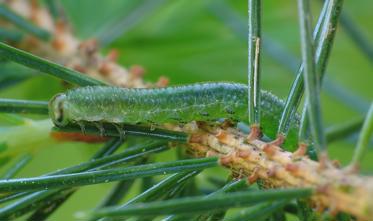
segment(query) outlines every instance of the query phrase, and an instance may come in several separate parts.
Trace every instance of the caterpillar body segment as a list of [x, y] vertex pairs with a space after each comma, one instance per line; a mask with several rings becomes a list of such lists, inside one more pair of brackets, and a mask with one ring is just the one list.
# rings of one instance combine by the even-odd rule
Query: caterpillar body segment
[[[56, 95], [49, 103], [49, 109], [51, 118], [55, 125], [60, 126], [64, 126], [70, 123], [112, 123], [117, 125], [124, 124], [136, 124], [141, 123], [153, 125], [160, 125], [166, 123], [185, 123], [193, 121], [215, 121], [222, 118], [231, 120], [236, 122], [241, 121], [249, 124], [247, 108], [248, 100], [246, 85], [237, 83], [199, 83], [188, 85], [162, 88], [140, 89], [133, 89], [105, 86], [95, 86], [83, 87], [70, 90], [65, 93]], [[262, 90], [261, 97], [261, 126], [266, 134], [270, 136], [275, 136], [277, 125], [284, 105], [282, 101], [270, 93]], [[293, 125], [298, 122], [295, 118]]]

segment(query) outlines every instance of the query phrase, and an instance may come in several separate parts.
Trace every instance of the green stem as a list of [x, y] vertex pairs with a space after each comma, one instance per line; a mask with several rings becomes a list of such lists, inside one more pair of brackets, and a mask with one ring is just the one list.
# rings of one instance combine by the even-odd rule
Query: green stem
[[36, 26], [26, 19], [17, 14], [10, 9], [5, 5], [4, 4], [0, 4], [0, 17], [1, 17], [8, 21], [12, 23], [21, 29], [41, 39], [46, 41], [50, 39], [50, 37], [51, 37], [49, 32]]
[[249, 24], [248, 45], [248, 86], [248, 105], [249, 121], [251, 125], [260, 125], [260, 67], [261, 37], [261, 0], [248, 0], [249, 8], [249, 13], [248, 20]]
[[351, 165], [356, 166], [360, 163], [363, 158], [365, 152], [366, 152], [371, 136], [372, 138], [373, 132], [373, 103], [372, 103], [366, 117], [361, 131], [359, 137], [352, 160]]
[[34, 101], [24, 100], [8, 99], [0, 98], [0, 112], [11, 113], [23, 113], [38, 114], [47, 115], [48, 113], [48, 102], [42, 101]]
[[76, 84], [80, 86], [97, 85], [105, 85], [104, 83], [95, 79], [91, 78], [76, 71], [67, 68], [61, 65], [52, 62], [45, 59], [41, 58], [19, 49], [17, 49], [1, 42], [0, 43], [0, 57], [13, 61], [20, 64], [31, 68], [54, 76], [58, 78], [66, 81], [70, 83]]

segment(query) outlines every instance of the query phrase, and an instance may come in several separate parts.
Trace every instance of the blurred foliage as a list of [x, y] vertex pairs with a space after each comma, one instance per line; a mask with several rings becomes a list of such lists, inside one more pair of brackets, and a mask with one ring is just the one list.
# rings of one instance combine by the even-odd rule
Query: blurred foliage
[[[140, 20], [120, 37], [102, 49], [104, 52], [115, 47], [121, 54], [119, 62], [127, 67], [138, 64], [147, 70], [146, 79], [154, 81], [161, 75], [168, 76], [171, 85], [204, 81], [230, 81], [246, 83], [247, 69], [247, 42], [219, 20], [211, 11], [211, 5], [221, 0], [165, 0], [145, 14], [138, 14]], [[65, 0], [61, 2], [76, 34], [83, 39], [105, 36], [106, 31], [138, 7], [148, 1], [144, 0], [135, 1], [129, 0], [118, 1], [114, 0]], [[347, 90], [357, 94], [368, 102], [373, 100], [373, 92], [371, 86], [373, 79], [373, 64], [356, 46], [340, 26], [338, 32], [327, 70], [331, 80], [339, 83]], [[263, 33], [300, 58], [300, 45], [296, 5], [294, 1], [286, 0], [282, 1], [263, 1]], [[58, 143], [51, 140], [40, 148], [30, 164], [18, 176], [23, 177], [33, 176], [64, 167], [80, 163], [95, 151], [99, 145], [78, 143]], [[39, 76], [31, 70], [20, 68], [20, 72], [10, 73], [6, 66], [1, 65], [2, 78], [7, 77], [3, 73], [20, 75], [29, 74], [33, 75], [15, 86], [6, 88], [0, 92], [1, 97], [37, 100], [46, 100], [63, 89], [61, 82], [44, 75]], [[85, 187], [72, 196], [69, 203], [64, 204], [59, 211], [53, 214], [52, 220], [70, 220], [75, 211], [94, 208], [113, 184], [94, 185]], [[287, 95], [294, 75], [286, 68], [272, 59], [267, 53], [263, 51], [262, 70], [262, 84], [264, 88], [283, 98]], [[336, 102], [330, 95], [323, 93], [322, 104], [325, 124], [329, 126], [347, 121], [361, 115], [347, 103]], [[373, 39], [371, 10], [373, 6], [372, 0], [361, 0], [359, 1], [345, 1], [344, 9], [360, 28], [367, 39]], [[353, 136], [345, 140], [332, 143], [328, 148], [332, 156], [345, 164], [350, 161], [357, 138]], [[226, 0], [246, 22], [247, 13], [247, 0], [242, 0]], [[197, 176], [197, 182], [208, 187], [205, 174], [222, 174], [223, 178], [227, 173], [222, 169], [209, 169], [210, 173], [204, 173]], [[373, 163], [368, 161], [373, 155], [370, 150], [362, 164], [363, 171], [370, 174], [373, 170]], [[175, 156], [173, 151], [156, 155], [159, 160], [170, 160]], [[137, 180], [126, 199], [135, 196], [141, 183]], [[321, 5], [318, 1], [313, 1], [313, 16], [318, 15]]]

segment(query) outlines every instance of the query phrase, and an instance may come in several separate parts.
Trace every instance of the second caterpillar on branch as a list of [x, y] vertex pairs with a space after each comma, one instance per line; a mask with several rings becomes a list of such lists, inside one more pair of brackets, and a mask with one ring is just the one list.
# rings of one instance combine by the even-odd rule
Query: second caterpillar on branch
[[[160, 125], [166, 123], [187, 123], [193, 121], [204, 121], [211, 122], [222, 118], [231, 120], [236, 122], [241, 121], [249, 124], [248, 119], [247, 107], [248, 101], [247, 90], [247, 86], [243, 84], [233, 83], [200, 83], [188, 85], [163, 88], [145, 89], [132, 89], [104, 86], [95, 86], [83, 87], [70, 90], [65, 93], [59, 94], [50, 100], [49, 105], [50, 116], [55, 125], [61, 127], [71, 124], [98, 123], [129, 124], [137, 124], [139, 123]], [[276, 132], [277, 126], [283, 107], [283, 102], [273, 95], [268, 92], [261, 92], [261, 125], [265, 134], [274, 137]], [[290, 131], [288, 139], [292, 137], [292, 131]], [[297, 123], [295, 119], [292, 126], [296, 126]]]

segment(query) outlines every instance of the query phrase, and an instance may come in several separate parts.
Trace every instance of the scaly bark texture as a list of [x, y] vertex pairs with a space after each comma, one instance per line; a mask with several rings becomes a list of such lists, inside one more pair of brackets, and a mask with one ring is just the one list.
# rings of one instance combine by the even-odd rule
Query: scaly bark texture
[[[306, 187], [315, 189], [315, 193], [310, 201], [314, 207], [322, 211], [327, 208], [333, 213], [344, 212], [351, 214], [362, 220], [373, 220], [373, 178], [360, 176], [346, 169], [341, 169], [324, 162], [311, 161], [305, 154], [306, 146], [300, 146], [298, 150], [293, 153], [285, 151], [273, 143], [264, 142], [254, 136], [247, 139], [247, 135], [232, 127], [225, 127], [211, 126], [204, 124], [191, 123], [182, 127], [169, 124], [164, 126], [165, 128], [190, 134], [190, 138], [188, 142], [188, 150], [197, 157], [203, 157], [213, 155], [219, 156], [221, 165], [226, 167], [238, 176], [247, 176], [250, 183], [260, 179], [270, 188]], [[38, 5], [36, 1], [14, 0], [6, 0], [7, 5], [13, 10], [51, 33], [53, 38], [47, 43], [29, 35], [20, 43], [14, 46], [30, 52], [84, 73], [90, 76], [120, 87], [159, 87], [166, 86], [168, 79], [162, 78], [155, 84], [145, 82], [142, 77], [143, 69], [137, 66], [129, 70], [116, 63], [117, 54], [114, 50], [106, 56], [101, 55], [97, 50], [98, 46], [95, 40], [81, 41], [74, 36], [67, 24], [61, 21], [54, 22], [51, 16], [45, 8]]]

